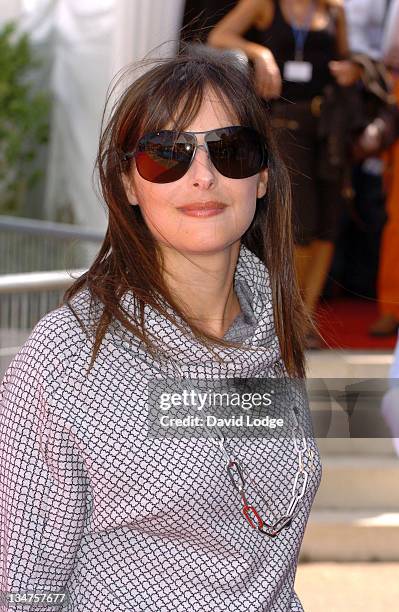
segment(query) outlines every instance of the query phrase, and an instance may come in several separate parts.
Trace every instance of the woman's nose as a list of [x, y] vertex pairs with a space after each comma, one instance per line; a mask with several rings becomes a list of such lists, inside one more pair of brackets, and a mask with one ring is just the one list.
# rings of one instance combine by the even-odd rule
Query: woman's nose
[[216, 170], [213, 165], [204, 146], [202, 145], [197, 147], [194, 158], [189, 170], [191, 180], [193, 181], [193, 185], [201, 188], [208, 189], [214, 185], [215, 181], [215, 176]]

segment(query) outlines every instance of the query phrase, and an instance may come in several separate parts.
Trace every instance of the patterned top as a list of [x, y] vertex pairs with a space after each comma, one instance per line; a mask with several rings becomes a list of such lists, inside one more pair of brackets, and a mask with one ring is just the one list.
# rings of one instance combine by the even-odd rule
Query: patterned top
[[[313, 436], [307, 440], [314, 453], [307, 489], [290, 526], [271, 539], [250, 526], [242, 516], [240, 501], [226, 471], [224, 459], [218, 447], [207, 438], [182, 439], [147, 436], [147, 386], [160, 369], [132, 334], [115, 322], [108, 330], [93, 368], [87, 373], [92, 347], [91, 325], [99, 311], [90, 306], [87, 289], [72, 299], [73, 311], [65, 305], [42, 318], [7, 370], [1, 387], [0, 422], [1, 518], [0, 591], [68, 592], [66, 610], [83, 612], [106, 611], [187, 612], [302, 611], [302, 607], [293, 589], [299, 551], [311, 507], [321, 476], [320, 457]], [[221, 363], [191, 335], [178, 329], [148, 307], [146, 311], [147, 324], [179, 364], [182, 371], [191, 377], [284, 377], [284, 367], [274, 329], [269, 279], [265, 266], [245, 246], [241, 249], [234, 280], [242, 311], [225, 337], [242, 341], [242, 347], [216, 349], [225, 360]], [[229, 449], [241, 460], [249, 489], [256, 480], [250, 499], [276, 517], [283, 515], [289, 502], [298, 460], [292, 439], [252, 437], [228, 440]], [[304, 415], [309, 412], [305, 396], [296, 399]], [[132, 296], [129, 292], [121, 299], [125, 308], [132, 308]], [[173, 377], [167, 363], [162, 374]], [[46, 612], [60, 609], [47, 604]], [[27, 604], [21, 610], [36, 609]], [[307, 455], [304, 466], [310, 468]]]

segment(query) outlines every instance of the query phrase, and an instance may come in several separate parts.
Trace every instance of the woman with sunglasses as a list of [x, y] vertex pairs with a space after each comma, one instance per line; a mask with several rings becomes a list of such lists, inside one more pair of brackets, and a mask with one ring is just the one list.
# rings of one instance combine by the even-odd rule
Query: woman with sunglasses
[[[320, 458], [312, 433], [306, 396], [300, 383], [304, 376], [304, 315], [293, 269], [289, 187], [286, 170], [277, 153], [267, 114], [243, 65], [233, 55], [190, 46], [176, 58], [158, 62], [126, 88], [115, 104], [99, 144], [98, 169], [109, 221], [105, 240], [92, 266], [66, 293], [64, 305], [42, 318], [8, 369], [3, 382], [0, 419], [2, 475], [2, 588], [10, 598], [45, 593], [50, 611], [58, 592], [68, 610], [235, 611], [299, 611], [303, 609], [293, 589], [297, 562], [309, 511], [321, 477]], [[217, 404], [200, 402], [199, 388], [205, 389], [205, 399], [212, 397], [209, 390], [228, 389], [220, 415], [229, 414], [229, 398], [245, 398], [244, 410], [232, 409], [237, 418], [252, 417], [252, 428], [248, 436], [237, 427], [232, 433], [207, 419]], [[256, 413], [266, 422], [277, 405], [280, 431], [270, 436], [266, 424], [258, 436], [253, 432]], [[173, 408], [192, 422], [191, 431], [171, 428]], [[251, 392], [261, 383], [274, 387], [265, 394]], [[284, 402], [270, 401], [276, 390]]]

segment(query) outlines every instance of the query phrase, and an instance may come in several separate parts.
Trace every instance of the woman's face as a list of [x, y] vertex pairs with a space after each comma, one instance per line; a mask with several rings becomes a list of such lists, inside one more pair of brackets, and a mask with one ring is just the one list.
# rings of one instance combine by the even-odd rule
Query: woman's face
[[[225, 177], [217, 171], [209, 159], [204, 149], [197, 149], [194, 160], [185, 175], [180, 179], [174, 182], [163, 184], [152, 183], [142, 178], [133, 163], [131, 174], [124, 181], [126, 193], [130, 202], [138, 205], [149, 229], [161, 247], [169, 247], [188, 254], [214, 253], [225, 249], [238, 242], [252, 222], [255, 213], [256, 199], [265, 195], [267, 183], [267, 169], [246, 179], [233, 179]], [[215, 94], [209, 91], [196, 118], [184, 131], [201, 132], [237, 124], [237, 120], [229, 114]], [[203, 144], [204, 135], [200, 133], [197, 137], [199, 144]]]

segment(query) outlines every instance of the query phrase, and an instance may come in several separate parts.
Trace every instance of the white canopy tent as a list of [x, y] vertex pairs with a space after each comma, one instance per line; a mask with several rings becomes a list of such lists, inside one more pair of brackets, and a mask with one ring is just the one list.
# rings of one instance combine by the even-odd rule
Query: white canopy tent
[[11, 19], [17, 19], [21, 29], [30, 33], [33, 43], [42, 46], [52, 57], [50, 84], [54, 97], [51, 136], [47, 174], [45, 205], [46, 216], [50, 219], [56, 218], [59, 211], [70, 204], [75, 219], [79, 224], [104, 229], [106, 224], [106, 216], [93, 187], [92, 176], [100, 129], [100, 123], [108, 86], [116, 73], [127, 64], [142, 58], [153, 49], [166, 41], [173, 41], [164, 45], [157, 51], [159, 55], [175, 51], [183, 16], [184, 0], [85, 0], [0, 0], [0, 18], [2, 22]]

